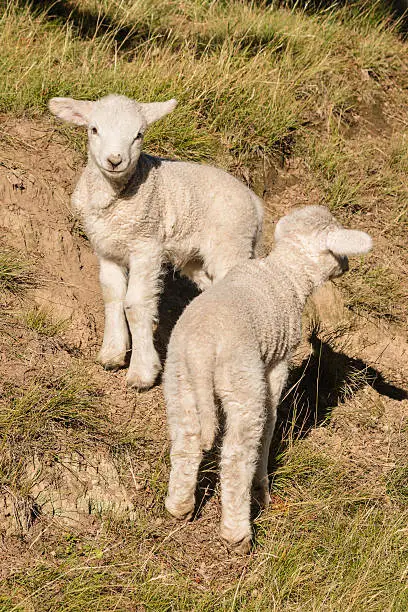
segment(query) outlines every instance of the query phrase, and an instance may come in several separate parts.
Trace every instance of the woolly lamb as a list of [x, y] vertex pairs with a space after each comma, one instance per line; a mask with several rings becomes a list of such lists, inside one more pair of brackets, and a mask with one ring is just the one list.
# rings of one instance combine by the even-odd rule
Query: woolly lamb
[[265, 258], [246, 262], [230, 271], [223, 281], [196, 298], [186, 309], [175, 326], [170, 340], [164, 375], [164, 386], [171, 443], [171, 471], [166, 507], [171, 514], [180, 519], [191, 517], [194, 511], [197, 474], [203, 451], [211, 448], [217, 427], [215, 397], [219, 400], [227, 422], [221, 454], [221, 493], [222, 509], [221, 536], [241, 552], [249, 551], [251, 540], [250, 511], [251, 484], [261, 506], [269, 503], [269, 492], [267, 466], [270, 444], [276, 420], [277, 405], [287, 378], [289, 360], [301, 337], [301, 317], [305, 302], [314, 289], [329, 279], [339, 276], [349, 269], [347, 256], [367, 253], [371, 247], [371, 238], [364, 232], [344, 229], [324, 206], [307, 206], [283, 217], [275, 228], [275, 249]]
[[202, 289], [219, 280], [236, 264], [252, 257], [260, 233], [263, 213], [261, 202], [253, 192], [235, 178], [219, 169], [209, 166], [162, 159], [141, 153], [144, 134], [149, 125], [171, 112], [176, 106], [176, 100], [152, 103], [139, 103], [124, 96], [110, 95], [97, 101], [80, 101], [68, 98], [53, 98], [48, 105], [52, 113], [63, 120], [88, 127], [88, 162], [80, 178], [72, 198], [73, 205], [82, 218], [88, 236], [100, 261], [100, 280], [105, 307], [105, 326], [103, 343], [97, 360], [107, 369], [115, 369], [124, 365], [130, 342], [128, 326], [131, 334], [132, 351], [127, 381], [130, 386], [146, 389], [153, 384], [161, 367], [153, 342], [153, 326], [156, 318], [162, 263], [169, 262], [190, 278]]

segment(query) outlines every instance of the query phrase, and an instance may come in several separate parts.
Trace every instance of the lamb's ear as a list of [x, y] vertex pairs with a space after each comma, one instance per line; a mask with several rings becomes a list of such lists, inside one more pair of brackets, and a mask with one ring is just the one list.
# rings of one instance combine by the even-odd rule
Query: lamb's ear
[[51, 113], [63, 120], [78, 125], [88, 125], [90, 112], [92, 111], [93, 102], [89, 101], [76, 100], [71, 98], [55, 97], [50, 100], [48, 105]]
[[148, 125], [162, 118], [174, 110], [177, 105], [177, 101], [174, 99], [172, 99], [164, 102], [144, 103], [141, 104], [143, 114], [146, 120]]
[[372, 239], [367, 233], [356, 230], [339, 229], [329, 232], [326, 242], [327, 248], [335, 254], [348, 256], [364, 254], [369, 252], [372, 247]]

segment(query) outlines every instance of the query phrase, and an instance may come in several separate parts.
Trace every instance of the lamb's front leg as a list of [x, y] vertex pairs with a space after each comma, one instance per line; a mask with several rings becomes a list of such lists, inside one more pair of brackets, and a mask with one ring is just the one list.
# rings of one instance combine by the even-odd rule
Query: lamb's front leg
[[161, 369], [160, 359], [154, 347], [153, 338], [153, 325], [157, 317], [161, 265], [162, 255], [161, 250], [156, 244], [144, 243], [134, 249], [129, 261], [129, 271], [128, 288], [125, 301], [125, 311], [132, 338], [132, 354], [127, 379], [127, 385], [141, 389], [151, 387]]
[[106, 369], [116, 369], [125, 365], [126, 353], [129, 349], [130, 345], [129, 333], [124, 310], [124, 304], [127, 288], [127, 275], [126, 270], [112, 261], [100, 257], [100, 281], [105, 308], [105, 324], [103, 341], [101, 349], [96, 360]]

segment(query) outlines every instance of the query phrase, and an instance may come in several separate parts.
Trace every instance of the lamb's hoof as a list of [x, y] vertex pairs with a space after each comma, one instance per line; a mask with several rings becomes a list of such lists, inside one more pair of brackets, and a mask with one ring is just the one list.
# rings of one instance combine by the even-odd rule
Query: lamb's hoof
[[114, 371], [124, 367], [126, 364], [126, 353], [116, 354], [114, 356], [110, 356], [105, 354], [101, 351], [98, 355], [96, 359], [97, 363], [103, 366], [104, 369]]
[[153, 376], [147, 377], [141, 377], [134, 373], [128, 372], [126, 379], [126, 383], [128, 387], [133, 388], [139, 390], [146, 390], [152, 387], [156, 379], [157, 374]]
[[181, 505], [177, 505], [173, 504], [169, 498], [166, 498], [165, 503], [166, 510], [174, 517], [179, 520], [189, 520], [192, 518], [194, 511], [194, 504], [193, 506], [185, 504]]
[[237, 525], [221, 523], [220, 530], [220, 535], [231, 551], [241, 554], [245, 554], [249, 552], [251, 548], [252, 536], [252, 532], [249, 524], [240, 523], [236, 524]]
[[135, 388], [139, 390], [144, 390], [148, 389], [152, 387], [158, 375], [161, 370], [161, 366], [159, 362], [159, 364], [155, 364], [149, 369], [139, 371], [130, 367], [126, 379], [126, 383], [128, 387]]
[[238, 542], [231, 542], [224, 539], [228, 547], [231, 551], [235, 553], [244, 555], [250, 553], [252, 546], [252, 536], [247, 536]]

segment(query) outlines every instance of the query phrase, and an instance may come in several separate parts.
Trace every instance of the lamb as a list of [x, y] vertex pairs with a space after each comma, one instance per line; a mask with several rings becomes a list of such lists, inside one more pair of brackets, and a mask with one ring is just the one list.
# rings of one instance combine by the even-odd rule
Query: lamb
[[187, 307], [176, 324], [170, 339], [163, 380], [171, 445], [171, 469], [168, 492], [165, 504], [168, 511], [178, 519], [191, 518], [194, 512], [196, 480], [203, 451], [212, 448], [218, 424], [216, 405], [218, 400], [225, 418], [225, 431], [221, 453], [221, 537], [240, 552], [247, 552], [251, 545], [250, 507], [251, 487], [261, 507], [269, 504], [268, 463], [269, 449], [276, 421], [277, 407], [288, 373], [288, 363], [301, 338], [301, 316], [307, 298], [317, 286], [348, 271], [348, 256], [367, 253], [371, 248], [371, 237], [364, 232], [344, 229], [324, 206], [306, 206], [282, 218], [275, 228], [275, 249], [265, 258], [248, 261], [234, 268], [222, 281], [199, 296]]
[[124, 96], [109, 95], [96, 101], [84, 101], [67, 98], [52, 98], [49, 103], [50, 111], [62, 120], [88, 127], [88, 162], [80, 178], [72, 197], [73, 208], [79, 213], [100, 265], [100, 281], [105, 308], [105, 326], [102, 346], [97, 359], [107, 369], [116, 369], [125, 365], [126, 356], [130, 346], [129, 327], [132, 341], [131, 359], [127, 379], [128, 385], [143, 389], [153, 384], [161, 368], [160, 360], [153, 343], [153, 329], [157, 316], [162, 264], [168, 261], [190, 278], [202, 289], [221, 279], [235, 265], [252, 257], [260, 235], [263, 213], [262, 203], [254, 193], [234, 177], [216, 167], [158, 158], [141, 152], [146, 128], [176, 108], [176, 100], [150, 103], [139, 103]]

